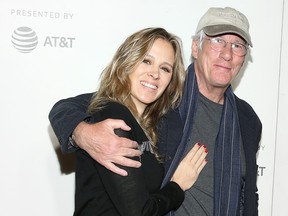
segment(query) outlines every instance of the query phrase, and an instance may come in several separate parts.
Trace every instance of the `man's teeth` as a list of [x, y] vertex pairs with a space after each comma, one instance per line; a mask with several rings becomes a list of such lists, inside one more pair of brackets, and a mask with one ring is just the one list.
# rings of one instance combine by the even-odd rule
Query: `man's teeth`
[[144, 82], [141, 82], [141, 84], [149, 88], [153, 89], [157, 89], [157, 86]]

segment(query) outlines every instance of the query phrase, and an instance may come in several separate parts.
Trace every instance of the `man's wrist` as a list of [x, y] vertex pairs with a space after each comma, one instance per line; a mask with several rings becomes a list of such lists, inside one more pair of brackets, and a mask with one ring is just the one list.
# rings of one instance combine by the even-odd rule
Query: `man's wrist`
[[80, 147], [76, 144], [73, 133], [72, 136], [69, 137], [69, 143], [74, 147], [78, 149]]

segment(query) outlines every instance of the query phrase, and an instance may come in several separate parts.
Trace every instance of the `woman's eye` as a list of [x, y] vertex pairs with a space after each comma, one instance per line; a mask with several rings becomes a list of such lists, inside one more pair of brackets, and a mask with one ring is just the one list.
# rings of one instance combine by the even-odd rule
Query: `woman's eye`
[[171, 69], [166, 67], [163, 67], [162, 70], [168, 73], [172, 72], [171, 71]]
[[147, 64], [151, 64], [151, 61], [147, 59], [145, 59], [144, 58], [143, 63]]

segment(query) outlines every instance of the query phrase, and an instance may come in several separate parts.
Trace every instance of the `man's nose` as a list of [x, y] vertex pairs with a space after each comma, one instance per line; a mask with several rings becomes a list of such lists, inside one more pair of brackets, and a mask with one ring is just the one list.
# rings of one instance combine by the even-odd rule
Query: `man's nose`
[[230, 43], [226, 43], [226, 44], [221, 51], [221, 57], [226, 60], [228, 61], [229, 60], [232, 58], [233, 54], [232, 44]]

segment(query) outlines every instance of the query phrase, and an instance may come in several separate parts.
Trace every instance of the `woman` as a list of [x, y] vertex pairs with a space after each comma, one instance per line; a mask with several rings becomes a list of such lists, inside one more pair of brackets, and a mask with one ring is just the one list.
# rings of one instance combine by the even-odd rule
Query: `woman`
[[128, 172], [128, 176], [124, 177], [111, 172], [95, 161], [83, 150], [77, 150], [75, 209], [74, 215], [121, 215], [125, 216], [152, 215], [162, 215], [180, 206], [184, 199], [184, 191], [192, 186], [206, 163], [205, 159], [207, 151], [202, 145], [196, 144], [179, 165], [170, 182], [164, 187], [160, 189], [164, 172], [161, 162], [161, 156], [158, 152], [156, 144], [157, 140], [156, 126], [159, 119], [171, 108], [177, 107], [182, 95], [183, 84], [185, 79], [185, 71], [182, 56], [180, 39], [161, 28], [146, 28], [135, 33], [128, 37], [118, 49], [111, 62], [102, 73], [102, 77], [98, 91], [93, 97], [87, 111], [92, 114], [91, 124], [109, 118], [115, 118], [122, 119], [131, 127], [131, 131], [126, 132], [119, 129], [115, 130], [115, 134], [137, 141], [142, 152], [141, 156], [134, 160], [141, 160], [142, 168], [125, 168]]

